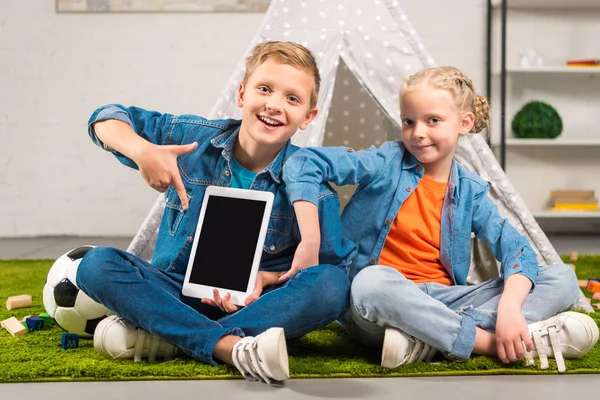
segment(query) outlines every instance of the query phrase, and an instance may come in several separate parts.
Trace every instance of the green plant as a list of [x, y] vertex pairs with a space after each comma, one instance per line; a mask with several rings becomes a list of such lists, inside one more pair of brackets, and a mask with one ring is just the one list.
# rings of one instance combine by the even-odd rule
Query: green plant
[[563, 127], [562, 119], [556, 110], [550, 105], [544, 102], [538, 101], [531, 101], [523, 106], [516, 114], [512, 121], [512, 128], [514, 136], [518, 138], [554, 138], [561, 134]]

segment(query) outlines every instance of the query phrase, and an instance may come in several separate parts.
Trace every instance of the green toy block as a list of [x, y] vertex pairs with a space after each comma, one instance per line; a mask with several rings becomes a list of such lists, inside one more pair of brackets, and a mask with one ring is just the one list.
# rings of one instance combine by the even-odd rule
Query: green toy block
[[44, 321], [44, 327], [48, 327], [52, 326], [53, 322], [51, 317], [50, 317], [48, 313], [43, 313], [39, 314], [39, 318], [42, 318]]
[[31, 332], [30, 331], [30, 329], [26, 322], [27, 321], [20, 321], [20, 322], [26, 329], [27, 333]]

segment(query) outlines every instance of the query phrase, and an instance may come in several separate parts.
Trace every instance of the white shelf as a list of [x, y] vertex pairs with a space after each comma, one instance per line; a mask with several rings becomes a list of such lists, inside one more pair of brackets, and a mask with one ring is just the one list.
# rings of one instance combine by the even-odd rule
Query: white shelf
[[[564, 146], [579, 147], [600, 146], [600, 137], [596, 139], [523, 139], [510, 138], [506, 140], [506, 146], [511, 147], [521, 147], [525, 146], [534, 147], [543, 147], [550, 146], [548, 147]], [[501, 143], [493, 143], [493, 147], [499, 147]]]
[[[600, 67], [577, 67], [555, 66], [547, 66], [549, 67], [531, 68], [520, 68], [522, 67], [510, 68], [510, 67], [506, 69], [507, 74], [562, 74], [585, 75], [600, 75]], [[500, 75], [500, 71], [494, 71], [494, 75]], [[600, 5], [600, 0], [598, 0], [598, 1]]]
[[600, 211], [538, 211], [533, 213], [534, 218], [577, 218], [592, 219], [600, 218]]
[[[507, 0], [507, 7], [513, 9], [600, 9], [600, 1], [596, 0]], [[501, 0], [492, 0], [492, 6], [495, 8], [501, 8]]]

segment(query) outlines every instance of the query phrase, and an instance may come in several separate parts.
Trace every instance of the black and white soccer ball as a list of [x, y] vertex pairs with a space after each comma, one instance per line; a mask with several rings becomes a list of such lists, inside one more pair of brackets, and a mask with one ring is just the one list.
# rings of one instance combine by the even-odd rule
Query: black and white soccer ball
[[114, 314], [103, 305], [94, 301], [76, 285], [76, 279], [77, 269], [83, 257], [93, 246], [83, 246], [74, 249], [59, 257], [49, 270], [43, 292], [43, 301], [46, 311], [62, 329], [70, 333], [75, 333], [82, 337], [91, 338], [98, 323], [107, 316]]

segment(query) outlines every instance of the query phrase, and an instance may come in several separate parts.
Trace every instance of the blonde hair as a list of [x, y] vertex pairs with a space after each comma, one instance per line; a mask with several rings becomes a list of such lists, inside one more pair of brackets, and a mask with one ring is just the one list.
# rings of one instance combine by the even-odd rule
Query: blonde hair
[[310, 108], [316, 106], [318, 94], [320, 86], [320, 76], [316, 61], [312, 52], [302, 45], [292, 42], [269, 41], [258, 44], [254, 47], [251, 54], [246, 60], [246, 70], [243, 81], [245, 84], [256, 68], [266, 62], [267, 60], [272, 59], [278, 62], [292, 66], [306, 72], [314, 78], [314, 85], [310, 97]]
[[489, 127], [490, 115], [490, 110], [488, 102], [486, 98], [477, 94], [472, 81], [467, 77], [458, 69], [454, 67], [443, 66], [423, 69], [408, 77], [404, 82], [400, 92], [401, 95], [412, 90], [418, 86], [424, 84], [428, 84], [436, 88], [447, 90], [452, 94], [460, 111], [470, 111], [475, 115], [473, 127], [470, 132], [477, 133]]

